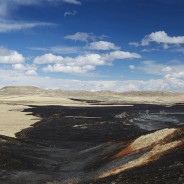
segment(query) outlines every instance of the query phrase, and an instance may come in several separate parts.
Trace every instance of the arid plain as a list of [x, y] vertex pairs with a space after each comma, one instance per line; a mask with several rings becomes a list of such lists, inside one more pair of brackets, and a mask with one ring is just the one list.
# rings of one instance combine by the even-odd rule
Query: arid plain
[[180, 93], [166, 92], [133, 92], [119, 93], [103, 91], [97, 92], [77, 91], [45, 90], [34, 87], [4, 87], [0, 91], [0, 183], [7, 184], [12, 183], [65, 184], [88, 183], [97, 184], [130, 184], [134, 183], [139, 184], [155, 184], [159, 183], [166, 184], [182, 184], [184, 178], [184, 94]]
[[[51, 90], [44, 90], [39, 88], [33, 87], [7, 87], [0, 89], [0, 134], [14, 137], [15, 133], [23, 129], [28, 127], [40, 119], [31, 115], [27, 116], [25, 112], [22, 112], [23, 109], [28, 108], [29, 105], [39, 105], [43, 106], [50, 105], [76, 106], [101, 106], [122, 106], [134, 104], [155, 104], [170, 105], [180, 103], [184, 103], [184, 94], [180, 93], [166, 92], [148, 92], [150, 91], [142, 92], [132, 92], [118, 93], [103, 91], [98, 92], [78, 91], [73, 91]], [[97, 101], [99, 104], [90, 104], [86, 102], [90, 101]]]

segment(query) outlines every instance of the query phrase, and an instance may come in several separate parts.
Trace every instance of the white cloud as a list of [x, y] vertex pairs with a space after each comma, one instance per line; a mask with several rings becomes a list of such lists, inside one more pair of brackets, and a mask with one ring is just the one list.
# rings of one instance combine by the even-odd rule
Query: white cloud
[[47, 54], [45, 54], [41, 56], [39, 56], [34, 59], [34, 63], [37, 64], [55, 63], [65, 64], [70, 65], [75, 65], [79, 66], [88, 65], [104, 65], [106, 63], [103, 59], [101, 55], [97, 54], [89, 54], [78, 56], [73, 58], [71, 57], [67, 57], [57, 56], [51, 53]]
[[81, 1], [77, 0], [0, 0], [0, 17], [3, 18], [4, 18], [10, 15], [12, 11], [17, 9], [17, 7], [22, 6], [28, 6], [35, 5], [33, 6], [40, 5], [44, 5], [46, 3], [50, 3], [52, 5], [57, 5], [59, 3], [65, 3], [77, 5], [81, 5], [82, 4]]
[[130, 69], [135, 70], [141, 71], [147, 74], [155, 75], [163, 77], [163, 79], [168, 81], [168, 80], [173, 82], [175, 81], [179, 81], [184, 80], [184, 65], [182, 64], [173, 65], [161, 64], [156, 63], [153, 61], [144, 61], [140, 66], [136, 67], [129, 67]]
[[170, 44], [183, 44], [184, 42], [184, 36], [168, 36], [168, 34], [166, 32], [162, 31], [157, 31], [159, 32], [154, 32], [146, 36], [145, 37], [141, 42], [141, 44], [142, 46], [149, 45], [150, 42], [155, 42], [159, 44], [167, 44], [165, 45]]
[[80, 55], [76, 57], [64, 57], [52, 54], [52, 53], [45, 54], [41, 56], [37, 56], [34, 60], [34, 64], [41, 64], [39, 65], [49, 64], [51, 64], [43, 68], [44, 73], [45, 72], [53, 72], [78, 73], [82, 73], [80, 74], [86, 73], [92, 71], [96, 69], [96, 66], [110, 65], [111, 63], [117, 59], [134, 59], [142, 57], [136, 53], [132, 53], [120, 51], [113, 51], [115, 52], [111, 52], [108, 54], [101, 54], [103, 55], [97, 54], [90, 54]]
[[87, 42], [90, 36], [89, 33], [79, 32], [76, 33], [72, 35], [68, 35], [64, 37], [65, 39], [69, 40], [78, 41]]
[[140, 55], [136, 53], [127, 52], [121, 51], [112, 51], [114, 52], [110, 52], [109, 54], [104, 55], [104, 58], [107, 60], [111, 61], [116, 60], [131, 59], [136, 59], [141, 58], [141, 55]]
[[135, 70], [137, 68], [133, 65], [129, 65], [129, 67], [131, 70]]
[[137, 47], [141, 45], [137, 42], [129, 42], [130, 47], [131, 46], [134, 46]]
[[0, 20], [0, 30], [1, 34], [3, 32], [18, 31], [16, 30], [28, 29], [36, 27], [48, 26], [52, 26], [55, 25], [51, 23], [37, 22], [31, 22], [33, 23], [27, 22], [22, 22], [10, 21], [6, 21]]
[[170, 45], [168, 44], [164, 44], [162, 45], [163, 49], [169, 49], [170, 47]]
[[81, 5], [82, 3], [78, 0], [63, 0], [63, 2], [71, 4]]
[[24, 72], [28, 75], [36, 75], [37, 67], [35, 65], [31, 65], [18, 63], [19, 64], [13, 64], [12, 67], [13, 70], [21, 72]]
[[87, 42], [91, 40], [94, 41], [98, 39], [103, 39], [107, 37], [105, 35], [97, 36], [92, 33], [81, 32], [77, 32], [77, 33], [70, 35], [66, 35], [64, 38], [68, 40], [76, 41]]
[[26, 68], [24, 64], [23, 64], [17, 63], [19, 64], [13, 64], [12, 67], [13, 70], [24, 71]]
[[107, 63], [103, 58], [101, 55], [97, 54], [88, 54], [80, 56], [79, 56], [73, 59], [72, 58], [73, 63], [77, 63], [79, 65], [87, 65], [85, 64], [90, 65], [97, 65], [95, 66], [100, 65], [106, 65]]
[[24, 73], [27, 75], [32, 76], [38, 75], [37, 74], [36, 70], [28, 70]]
[[68, 11], [64, 13], [64, 17], [69, 16], [74, 16], [78, 14], [78, 12], [74, 10], [75, 11]]
[[51, 53], [47, 53], [49, 54], [45, 54], [41, 56], [39, 56], [34, 59], [34, 63], [37, 64], [41, 64], [54, 63], [61, 62], [65, 59], [61, 56], [57, 56]]
[[79, 66], [72, 66], [60, 64], [55, 64], [53, 65], [48, 65], [48, 66], [43, 68], [43, 71], [46, 72], [60, 72], [74, 74], [84, 74], [88, 72], [93, 71], [95, 68], [96, 67], [91, 65]]
[[24, 63], [25, 59], [23, 55], [14, 50], [9, 50], [5, 48], [0, 48], [0, 63], [9, 64]]
[[78, 54], [82, 52], [82, 48], [78, 47], [74, 47], [62, 46], [54, 46], [52, 47], [44, 48], [34, 47], [29, 49], [33, 50], [46, 52], [50, 52], [60, 54], [71, 54], [76, 53]]
[[157, 48], [145, 48], [140, 51], [142, 52], [150, 52], [159, 51], [159, 49]]
[[122, 91], [153, 90], [157, 90], [178, 91], [184, 91], [184, 80], [180, 79], [172, 78], [164, 78], [152, 80], [135, 80], [113, 81], [90, 81], [70, 80], [56, 79], [47, 77], [33, 76], [29, 76], [24, 73], [20, 72], [16, 72], [12, 70], [1, 70], [0, 68], [0, 78], [4, 78], [0, 82], [1, 87], [10, 85], [21, 86], [27, 86], [28, 84], [31, 86], [37, 86], [43, 88], [54, 88], [54, 89], [58, 88], [66, 90], [88, 90], [92, 91], [107, 90], [117, 91], [122, 92]]
[[37, 67], [33, 65], [27, 65], [19, 63], [17, 64], [13, 64], [12, 67], [13, 70], [18, 72], [22, 72], [26, 74], [24, 75], [27, 75], [32, 76], [37, 75]]
[[51, 64], [43, 68], [43, 71], [46, 72], [57, 72], [72, 73], [80, 73], [82, 74], [95, 70], [96, 66], [105, 65], [107, 64], [103, 59], [101, 55], [97, 54], [89, 54], [78, 56], [73, 58], [71, 57], [67, 57], [57, 56], [50, 53], [51, 54], [47, 54], [40, 56], [39, 56], [34, 59], [34, 63], [37, 64], [47, 64], [51, 63]]
[[90, 46], [87, 46], [88, 49], [93, 50], [105, 50], [103, 51], [108, 50], [118, 50], [121, 48], [117, 46], [113, 43], [105, 41], [96, 41], [98, 42], [93, 42], [88, 45]]
[[73, 47], [59, 46], [54, 46], [56, 47], [52, 47], [48, 48], [49, 50], [55, 53], [66, 54], [76, 53], [80, 53], [81, 52], [81, 48], [77, 47]]

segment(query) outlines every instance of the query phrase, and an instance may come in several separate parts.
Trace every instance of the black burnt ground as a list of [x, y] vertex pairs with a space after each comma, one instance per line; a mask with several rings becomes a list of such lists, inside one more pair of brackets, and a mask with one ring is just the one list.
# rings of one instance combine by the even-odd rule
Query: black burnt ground
[[[128, 184], [137, 183], [163, 183], [176, 184], [182, 183], [183, 175], [184, 151], [182, 147], [164, 156], [160, 159], [148, 165], [130, 170], [115, 176], [99, 180], [93, 180], [90, 176], [86, 177], [90, 172], [94, 172], [105, 164], [106, 160], [101, 158], [107, 153], [110, 156], [119, 151], [118, 144], [123, 142], [125, 146], [134, 139], [149, 132], [168, 127], [182, 127], [184, 122], [184, 109], [182, 103], [174, 106], [148, 105], [143, 105], [125, 106], [119, 107], [115, 106], [101, 107], [74, 107], [52, 106], [32, 106], [32, 108], [23, 110], [43, 119], [36, 123], [30, 128], [23, 130], [16, 134], [17, 140], [2, 136], [0, 138], [0, 183], [45, 183], [48, 181], [58, 181], [61, 183], [66, 180], [76, 178], [84, 178], [80, 183], [115, 183], [119, 184], [130, 183]], [[183, 134], [177, 136], [183, 137]]]

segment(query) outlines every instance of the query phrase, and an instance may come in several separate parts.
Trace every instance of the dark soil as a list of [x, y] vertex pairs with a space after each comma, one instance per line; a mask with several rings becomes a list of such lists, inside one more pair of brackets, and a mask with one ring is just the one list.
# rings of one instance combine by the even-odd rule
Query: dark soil
[[[180, 184], [184, 183], [184, 147], [181, 147], [176, 150], [172, 151], [151, 164], [129, 170], [118, 175], [99, 180], [93, 179], [97, 172], [97, 170], [105, 165], [108, 160], [102, 158], [112, 155], [120, 150], [120, 144], [128, 145], [131, 141], [140, 136], [156, 130], [168, 127], [179, 127], [182, 129], [184, 122], [184, 105], [180, 104], [172, 106], [152, 105], [143, 105], [139, 105], [119, 107], [115, 106], [103, 107], [75, 107], [53, 106], [32, 106], [32, 108], [26, 109], [24, 111], [42, 118], [42, 120], [34, 124], [31, 128], [25, 129], [15, 135], [18, 137], [15, 139], [3, 136], [0, 136], [0, 183], [4, 184], [19, 183], [34, 183], [32, 184], [52, 182], [59, 183], [76, 183], [80, 180], [78, 183], [95, 184], [147, 184]], [[87, 103], [96, 103], [92, 101]], [[183, 137], [183, 134], [177, 136]]]

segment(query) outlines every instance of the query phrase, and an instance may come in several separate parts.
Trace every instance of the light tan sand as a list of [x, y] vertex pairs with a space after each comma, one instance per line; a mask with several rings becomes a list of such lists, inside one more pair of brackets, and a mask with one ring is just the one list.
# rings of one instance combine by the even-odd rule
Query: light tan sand
[[68, 98], [54, 97], [47, 97], [36, 95], [21, 96], [15, 95], [9, 95], [7, 96], [0, 96], [0, 135], [4, 135], [12, 137], [15, 137], [15, 134], [23, 129], [27, 128], [33, 124], [39, 121], [40, 119], [31, 115], [28, 115], [28, 113], [22, 112], [20, 112], [24, 109], [29, 108], [28, 105], [75, 105], [72, 100], [66, 99]]
[[23, 129], [28, 127], [38, 121], [39, 121], [39, 119], [35, 117], [30, 115], [26, 115], [26, 113], [20, 111], [28, 107], [21, 105], [14, 105], [0, 104], [0, 134], [3, 135], [9, 136], [11, 137], [15, 137], [15, 133], [18, 132]]

